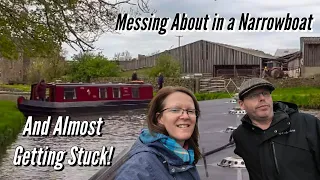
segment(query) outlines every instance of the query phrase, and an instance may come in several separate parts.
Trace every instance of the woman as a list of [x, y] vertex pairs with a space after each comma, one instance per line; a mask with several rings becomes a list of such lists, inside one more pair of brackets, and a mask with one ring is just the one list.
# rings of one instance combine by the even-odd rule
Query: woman
[[115, 179], [118, 180], [156, 180], [179, 179], [183, 180], [194, 179], [196, 180], [200, 178], [195, 165], [201, 156], [198, 144], [199, 134], [198, 127], [199, 109], [199, 105], [195, 97], [188, 89], [181, 87], [163, 87], [153, 99], [150, 105], [146, 121], [148, 128], [144, 128], [135, 143], [132, 147], [128, 155], [128, 159], [117, 171]]

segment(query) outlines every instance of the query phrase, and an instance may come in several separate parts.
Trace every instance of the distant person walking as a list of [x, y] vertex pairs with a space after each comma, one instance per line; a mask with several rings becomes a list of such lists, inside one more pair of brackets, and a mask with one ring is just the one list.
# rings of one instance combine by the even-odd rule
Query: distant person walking
[[36, 89], [35, 93], [36, 91], [36, 97], [38, 100], [45, 101], [46, 93], [46, 84], [44, 79], [42, 79], [37, 85]]
[[158, 86], [159, 90], [163, 87], [164, 79], [164, 78], [161, 72], [160, 71], [158, 78]]
[[132, 81], [137, 81], [138, 79], [137, 72], [135, 70], [134, 73], [132, 75]]

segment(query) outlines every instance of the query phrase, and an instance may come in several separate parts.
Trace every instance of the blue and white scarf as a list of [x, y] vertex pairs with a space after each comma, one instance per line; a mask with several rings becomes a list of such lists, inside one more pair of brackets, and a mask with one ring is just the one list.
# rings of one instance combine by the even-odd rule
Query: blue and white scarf
[[145, 144], [145, 143], [149, 143], [157, 141], [161, 142], [163, 145], [183, 160], [183, 162], [191, 164], [194, 162], [194, 150], [190, 148], [187, 150], [185, 149], [173, 139], [163, 134], [157, 133], [152, 133], [156, 136], [152, 136], [149, 131], [149, 130], [144, 128], [139, 136], [141, 141]]

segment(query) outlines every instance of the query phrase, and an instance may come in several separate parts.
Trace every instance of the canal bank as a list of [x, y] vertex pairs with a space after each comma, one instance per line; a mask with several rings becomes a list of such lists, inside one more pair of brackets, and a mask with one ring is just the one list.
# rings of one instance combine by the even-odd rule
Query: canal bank
[[17, 136], [20, 132], [23, 126], [25, 121], [25, 117], [24, 116], [16, 107], [16, 103], [11, 101], [2, 101], [4, 100], [0, 101], [0, 152], [1, 152], [5, 151], [7, 146], [11, 144], [17, 137]]

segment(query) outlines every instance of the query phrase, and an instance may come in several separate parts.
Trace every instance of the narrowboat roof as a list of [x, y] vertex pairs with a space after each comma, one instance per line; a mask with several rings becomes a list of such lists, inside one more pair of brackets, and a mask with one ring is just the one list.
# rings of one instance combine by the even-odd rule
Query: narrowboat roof
[[110, 86], [153, 86], [149, 83], [113, 83], [109, 82], [111, 83], [47, 83], [48, 85], [52, 85], [58, 87], [79, 87], [88, 86], [93, 87]]

